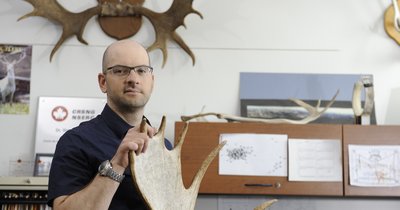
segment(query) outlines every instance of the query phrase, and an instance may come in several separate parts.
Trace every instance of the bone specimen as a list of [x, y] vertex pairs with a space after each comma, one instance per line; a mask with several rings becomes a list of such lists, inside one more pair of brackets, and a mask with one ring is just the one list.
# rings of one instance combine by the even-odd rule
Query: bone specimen
[[315, 120], [319, 118], [334, 102], [336, 98], [340, 91], [337, 91], [336, 93], [327, 105], [322, 110], [320, 107], [320, 99], [315, 107], [308, 104], [301, 100], [297, 99], [289, 99], [291, 100], [300, 106], [304, 108], [309, 112], [308, 116], [300, 120], [282, 119], [265, 119], [255, 118], [243, 117], [225, 114], [212, 112], [193, 115], [187, 116], [181, 116], [181, 120], [186, 122], [187, 121], [201, 117], [212, 115], [220, 119], [224, 119], [230, 122], [250, 122], [273, 123], [279, 123], [302, 124], [306, 124]]
[[188, 127], [188, 123], [186, 124], [182, 133], [174, 149], [170, 151], [165, 148], [164, 143], [165, 117], [163, 117], [158, 133], [150, 140], [148, 147], [145, 153], [138, 155], [132, 152], [129, 154], [130, 160], [130, 166], [133, 181], [150, 209], [155, 210], [193, 210], [195, 206], [197, 196], [201, 181], [210, 163], [222, 148], [226, 142], [221, 143], [215, 147], [204, 161], [194, 178], [190, 187], [186, 188], [183, 184], [181, 166], [181, 150]]

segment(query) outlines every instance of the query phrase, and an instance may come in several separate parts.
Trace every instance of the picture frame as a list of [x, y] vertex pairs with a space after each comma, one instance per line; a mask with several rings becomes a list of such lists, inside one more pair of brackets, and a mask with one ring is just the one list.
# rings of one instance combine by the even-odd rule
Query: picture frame
[[[373, 82], [373, 75], [357, 74], [342, 74], [278, 73], [250, 72], [242, 72], [240, 75], [240, 106], [241, 116], [245, 117], [267, 119], [285, 119], [298, 121], [307, 117], [309, 113], [305, 108], [300, 106], [290, 99], [297, 99], [302, 101], [312, 107], [316, 107], [319, 100], [321, 103], [319, 109], [322, 110], [331, 101], [336, 92], [337, 95], [332, 105], [317, 119], [309, 123], [332, 124], [356, 124], [357, 122], [352, 105], [353, 92], [355, 83], [365, 78]], [[376, 124], [375, 110], [373, 107], [369, 124]], [[365, 101], [365, 93], [361, 99], [363, 108]]]
[[36, 155], [34, 167], [34, 176], [48, 177], [50, 172], [50, 169], [53, 157], [53, 154], [43, 153], [37, 153]]

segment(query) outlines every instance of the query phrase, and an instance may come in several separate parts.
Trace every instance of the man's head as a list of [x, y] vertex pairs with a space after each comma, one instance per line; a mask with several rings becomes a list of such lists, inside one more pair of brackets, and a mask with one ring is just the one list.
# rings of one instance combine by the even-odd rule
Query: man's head
[[136, 42], [131, 40], [120, 40], [109, 45], [103, 55], [102, 72], [99, 74], [98, 79], [99, 85], [102, 91], [107, 94], [107, 103], [113, 110], [122, 113], [142, 111], [145, 105], [148, 101], [152, 92], [154, 81], [154, 76], [152, 73], [152, 69], [148, 67], [150, 64], [149, 57], [145, 48]]

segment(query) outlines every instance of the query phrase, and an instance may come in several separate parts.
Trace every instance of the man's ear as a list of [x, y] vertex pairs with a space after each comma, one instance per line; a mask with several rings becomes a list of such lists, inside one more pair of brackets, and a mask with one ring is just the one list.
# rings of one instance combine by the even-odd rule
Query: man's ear
[[106, 93], [107, 92], [106, 81], [105, 75], [103, 73], [99, 73], [98, 76], [98, 83], [100, 88], [103, 93]]

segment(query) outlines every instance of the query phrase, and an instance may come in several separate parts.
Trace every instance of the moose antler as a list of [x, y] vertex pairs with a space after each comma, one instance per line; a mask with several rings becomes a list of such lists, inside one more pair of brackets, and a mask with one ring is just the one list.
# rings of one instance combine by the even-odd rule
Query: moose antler
[[174, 0], [170, 8], [166, 11], [162, 13], [157, 13], [143, 7], [134, 5], [127, 3], [123, 2], [116, 4], [107, 4], [103, 5], [102, 16], [121, 16], [138, 15], [142, 15], [148, 18], [154, 27], [156, 34], [156, 39], [154, 43], [147, 49], [149, 52], [155, 49], [159, 49], [162, 51], [164, 59], [163, 62], [164, 67], [166, 60], [168, 56], [166, 42], [167, 44], [167, 40], [175, 41], [192, 59], [194, 66], [195, 62], [195, 56], [179, 35], [175, 31], [178, 27], [182, 25], [186, 28], [184, 23], [184, 19], [188, 14], [194, 13], [198, 15], [203, 18], [200, 12], [194, 10], [192, 6], [193, 0]]
[[135, 16], [142, 15], [149, 19], [155, 29], [156, 35], [155, 41], [151, 46], [147, 48], [149, 52], [156, 49], [160, 49], [163, 54], [163, 67], [165, 64], [168, 56], [167, 47], [167, 40], [175, 41], [192, 59], [194, 66], [195, 62], [195, 56], [180, 36], [174, 31], [181, 25], [185, 27], [184, 18], [188, 15], [192, 13], [198, 14], [202, 19], [202, 15], [192, 7], [193, 0], [174, 0], [172, 4], [168, 10], [162, 13], [158, 13], [150, 10], [140, 5], [123, 2], [107, 2], [103, 3], [79, 13], [73, 13], [67, 10], [55, 0], [23, 0], [33, 5], [34, 11], [18, 19], [19, 20], [32, 16], [41, 16], [62, 25], [63, 29], [63, 33], [56, 45], [53, 49], [50, 58], [50, 62], [55, 53], [65, 40], [76, 34], [79, 41], [84, 44], [88, 44], [82, 37], [83, 32], [88, 20], [95, 15], [108, 16]]
[[308, 116], [300, 120], [282, 119], [263, 119], [257, 118], [241, 117], [237, 116], [218, 113], [211, 112], [187, 116], [181, 116], [181, 120], [184, 121], [188, 121], [195, 118], [207, 116], [211, 115], [215, 116], [220, 119], [224, 119], [230, 122], [236, 121], [241, 122], [250, 122], [273, 123], [279, 123], [302, 124], [306, 124], [315, 120], [319, 118], [334, 102], [336, 98], [339, 93], [339, 89], [327, 105], [322, 110], [319, 108], [320, 104], [321, 101], [319, 99], [317, 105], [314, 107], [298, 99], [289, 99], [291, 100], [300, 106], [304, 108], [309, 112]]
[[18, 21], [32, 16], [40, 16], [46, 18], [59, 24], [63, 26], [63, 32], [59, 40], [53, 49], [50, 56], [50, 62], [55, 53], [64, 42], [68, 38], [75, 35], [82, 44], [88, 44], [82, 37], [84, 29], [89, 19], [90, 19], [95, 15], [101, 12], [101, 6], [98, 6], [91, 8], [79, 13], [74, 13], [70, 12], [63, 7], [55, 0], [23, 0], [29, 3], [34, 7], [33, 11], [19, 18]]
[[197, 196], [201, 181], [210, 163], [222, 148], [226, 142], [220, 143], [208, 156], [203, 162], [199, 170], [195, 176], [191, 185], [187, 190], [184, 185], [182, 180], [181, 165], [181, 151], [185, 136], [188, 129], [188, 124], [186, 124], [182, 133], [174, 149], [170, 151], [165, 148], [164, 143], [165, 117], [163, 117], [160, 126], [159, 131], [149, 142], [148, 148], [145, 153], [138, 155], [132, 152], [129, 154], [130, 160], [130, 166], [133, 181], [150, 209], [157, 210], [193, 210], [195, 206]]

